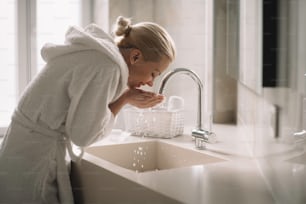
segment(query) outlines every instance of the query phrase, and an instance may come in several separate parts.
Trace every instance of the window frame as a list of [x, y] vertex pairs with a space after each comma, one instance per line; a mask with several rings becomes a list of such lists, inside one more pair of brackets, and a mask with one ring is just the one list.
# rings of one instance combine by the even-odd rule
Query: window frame
[[[30, 0], [22, 1], [16, 0], [15, 12], [16, 18], [16, 49], [17, 50], [16, 55], [17, 72], [16, 77], [16, 90], [17, 102], [25, 88], [29, 82], [33, 79], [37, 72], [37, 59], [36, 55], [37, 50], [36, 19], [36, 6], [37, 0]], [[94, 17], [93, 12], [93, 8], [94, 0], [81, 0], [81, 9], [80, 13], [82, 14], [81, 19], [81, 25], [84, 26], [92, 22]], [[4, 135], [8, 127], [0, 127], [0, 138]]]

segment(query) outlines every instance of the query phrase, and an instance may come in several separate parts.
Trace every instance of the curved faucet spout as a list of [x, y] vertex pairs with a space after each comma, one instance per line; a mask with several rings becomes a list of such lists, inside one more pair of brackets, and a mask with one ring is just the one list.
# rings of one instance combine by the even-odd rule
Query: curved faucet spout
[[203, 129], [202, 126], [202, 101], [203, 89], [203, 85], [199, 77], [196, 73], [189, 69], [185, 68], [177, 68], [173, 70], [164, 75], [164, 76], [161, 81], [159, 90], [159, 94], [162, 94], [169, 79], [173, 76], [180, 73], [185, 74], [191, 77], [193, 80], [198, 86], [198, 104], [197, 119], [197, 123], [196, 128], [192, 131], [192, 135], [195, 139], [195, 144], [197, 148], [201, 149], [205, 149], [205, 142], [215, 142], [215, 134], [212, 132]]
[[185, 68], [177, 68], [165, 74], [161, 81], [160, 87], [159, 90], [159, 94], [162, 94], [169, 79], [173, 76], [179, 73], [188, 75], [189, 76], [197, 83], [198, 87], [198, 105], [197, 120], [197, 124], [196, 128], [202, 130], [202, 99], [203, 85], [200, 78], [199, 77], [196, 73], [189, 69]]

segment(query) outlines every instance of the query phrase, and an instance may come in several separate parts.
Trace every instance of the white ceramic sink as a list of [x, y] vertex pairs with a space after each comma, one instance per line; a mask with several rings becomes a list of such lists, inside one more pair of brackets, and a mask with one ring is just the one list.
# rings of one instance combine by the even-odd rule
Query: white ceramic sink
[[176, 168], [191, 166], [224, 161], [224, 160], [193, 150], [166, 143], [161, 141], [149, 141], [130, 143], [117, 144], [100, 146], [86, 148], [85, 152], [95, 156], [119, 166], [133, 171], [142, 172], [152, 171]]

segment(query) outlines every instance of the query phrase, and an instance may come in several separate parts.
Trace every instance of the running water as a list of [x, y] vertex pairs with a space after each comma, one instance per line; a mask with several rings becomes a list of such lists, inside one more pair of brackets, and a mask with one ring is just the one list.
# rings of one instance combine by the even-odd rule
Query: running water
[[[145, 163], [147, 153], [144, 147], [140, 146], [138, 146], [133, 152], [134, 156], [133, 159], [133, 163], [132, 165], [136, 172], [143, 172], [145, 167], [144, 163]], [[148, 149], [148, 147], [145, 148]]]

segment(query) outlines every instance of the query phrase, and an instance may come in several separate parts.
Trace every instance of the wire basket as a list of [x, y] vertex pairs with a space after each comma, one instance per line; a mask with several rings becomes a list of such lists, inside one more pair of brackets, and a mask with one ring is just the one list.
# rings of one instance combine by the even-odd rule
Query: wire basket
[[184, 119], [182, 110], [172, 110], [170, 111], [164, 108], [146, 109], [128, 108], [124, 110], [124, 115], [125, 121], [126, 131], [131, 132], [132, 135], [149, 137], [166, 138], [171, 138], [183, 134], [184, 130]]

